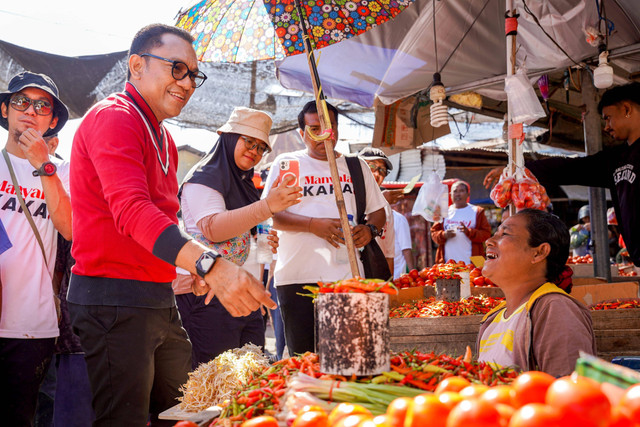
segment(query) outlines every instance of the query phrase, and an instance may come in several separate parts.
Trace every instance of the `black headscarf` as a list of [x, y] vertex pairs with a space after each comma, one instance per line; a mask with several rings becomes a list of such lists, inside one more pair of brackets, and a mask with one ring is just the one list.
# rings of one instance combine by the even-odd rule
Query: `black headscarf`
[[[260, 194], [253, 183], [254, 169], [243, 171], [235, 164], [234, 151], [240, 135], [235, 133], [222, 133], [218, 140], [207, 155], [194, 166], [184, 179], [183, 183], [195, 183], [207, 186], [221, 193], [225, 201], [226, 209], [231, 210], [241, 208], [259, 200]], [[179, 194], [183, 191], [181, 186]]]

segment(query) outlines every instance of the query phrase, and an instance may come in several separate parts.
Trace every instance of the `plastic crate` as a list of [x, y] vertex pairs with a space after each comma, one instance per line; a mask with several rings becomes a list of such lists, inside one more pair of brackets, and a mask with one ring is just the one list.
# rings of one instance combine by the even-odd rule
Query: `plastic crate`
[[619, 357], [615, 357], [612, 361], [612, 363], [626, 367], [634, 370], [640, 373], [640, 356], [623, 356]]
[[626, 367], [607, 362], [594, 356], [586, 354], [581, 352], [581, 356], [577, 361], [575, 370], [579, 375], [591, 378], [601, 383], [607, 382], [626, 389], [630, 386], [635, 384], [640, 383], [640, 373]]

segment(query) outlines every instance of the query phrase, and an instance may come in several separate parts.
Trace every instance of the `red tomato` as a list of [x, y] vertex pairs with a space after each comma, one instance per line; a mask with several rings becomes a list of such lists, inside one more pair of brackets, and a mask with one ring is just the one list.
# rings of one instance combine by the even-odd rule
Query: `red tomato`
[[447, 420], [446, 427], [495, 427], [500, 425], [501, 416], [497, 409], [491, 403], [478, 399], [471, 400], [463, 400], [451, 411]]
[[459, 392], [471, 384], [466, 378], [458, 376], [453, 376], [445, 379], [440, 382], [436, 388], [435, 394], [439, 394], [446, 391]]
[[[197, 427], [199, 426], [195, 423], [191, 421], [183, 420], [179, 421], [173, 426], [176, 427]], [[243, 422], [242, 427], [244, 427], [246, 423], [244, 423]]]
[[508, 405], [512, 405], [512, 389], [510, 386], [502, 385], [492, 387], [483, 393], [480, 397], [481, 399], [495, 404], [500, 403]]
[[428, 268], [423, 268], [419, 273], [420, 278], [423, 278], [421, 279], [426, 280], [428, 278], [429, 270]]
[[555, 381], [554, 377], [546, 373], [537, 371], [530, 371], [524, 373], [515, 379], [511, 386], [513, 390], [513, 403], [514, 407], [518, 408], [530, 403], [544, 403], [547, 391], [551, 384]]
[[364, 423], [373, 419], [373, 416], [369, 414], [352, 414], [354, 415], [349, 415], [340, 419], [334, 424], [328, 424], [328, 426], [333, 427], [361, 427]]
[[421, 427], [425, 426], [436, 427], [446, 427], [447, 417], [450, 411], [448, 407], [438, 399], [438, 397], [432, 394], [423, 394], [415, 397], [407, 410], [404, 427]]
[[328, 427], [328, 418], [326, 412], [314, 411], [310, 411], [308, 412], [304, 412], [299, 414], [292, 423], [291, 427]]
[[339, 403], [331, 412], [328, 417], [328, 425], [332, 426], [337, 423], [337, 421], [350, 415], [359, 414], [371, 415], [370, 411], [362, 406], [357, 404], [343, 403]]
[[451, 391], [445, 391], [437, 394], [439, 400], [447, 406], [449, 410], [453, 409], [456, 405], [464, 399], [459, 393]]
[[419, 273], [417, 269], [413, 269], [408, 272], [410, 273], [408, 273], [411, 278], [415, 280], [416, 279], [419, 277]]
[[[274, 417], [270, 416], [258, 416], [242, 423], [241, 427], [278, 427], [278, 422]], [[192, 425], [186, 426], [183, 427], [197, 427], [197, 424], [192, 423]]]
[[523, 406], [512, 415], [509, 425], [509, 427], [561, 427], [561, 414], [559, 410], [551, 406], [539, 403], [532, 403]]
[[475, 278], [474, 277], [473, 282], [474, 286], [480, 287], [485, 286], [485, 282], [486, 278], [484, 276], [480, 276]]
[[401, 397], [394, 400], [388, 405], [386, 413], [387, 418], [386, 421], [391, 427], [403, 427], [404, 425], [406, 414], [409, 407], [412, 402], [412, 399], [408, 397]]
[[624, 408], [627, 415], [636, 423], [640, 423], [640, 384], [637, 384], [627, 389], [625, 393], [620, 402], [620, 406]]
[[548, 389], [546, 395], [546, 403], [560, 410], [563, 417], [563, 427], [604, 427], [608, 425], [611, 413], [611, 405], [606, 395], [602, 392], [598, 383], [588, 378], [578, 376], [574, 374], [570, 377], [563, 377], [555, 381]]
[[459, 394], [465, 399], [475, 399], [480, 398], [483, 394], [489, 390], [488, 386], [481, 384], [472, 384], [459, 391]]

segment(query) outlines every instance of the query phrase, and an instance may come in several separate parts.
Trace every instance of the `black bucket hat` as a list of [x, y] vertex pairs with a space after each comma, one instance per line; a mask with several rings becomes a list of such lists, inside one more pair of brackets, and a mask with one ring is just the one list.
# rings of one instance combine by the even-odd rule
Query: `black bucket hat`
[[[8, 91], [0, 93], [0, 104], [5, 104], [8, 106], [9, 100], [12, 95], [30, 87], [40, 89], [50, 94], [53, 98], [53, 117], [59, 118], [56, 126], [47, 130], [42, 136], [49, 136], [58, 133], [64, 126], [68, 119], [69, 113], [67, 107], [58, 97], [58, 88], [51, 78], [46, 75], [34, 73], [27, 71], [18, 74], [12, 78], [8, 86]], [[8, 130], [8, 120], [0, 115], [0, 126]]]
[[384, 152], [380, 149], [372, 147], [364, 147], [358, 154], [358, 156], [366, 160], [382, 160], [384, 161], [388, 171], [392, 170], [393, 168], [392, 164]]

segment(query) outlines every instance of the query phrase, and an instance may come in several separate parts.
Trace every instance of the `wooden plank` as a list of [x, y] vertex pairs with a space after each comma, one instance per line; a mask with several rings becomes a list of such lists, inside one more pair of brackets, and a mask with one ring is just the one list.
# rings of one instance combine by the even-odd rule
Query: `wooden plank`
[[625, 351], [634, 351], [638, 354], [640, 354], [640, 329], [629, 329], [627, 330], [618, 330], [594, 331], [598, 352], [615, 352], [624, 350]]
[[625, 329], [640, 329], [640, 309], [621, 309], [619, 310], [613, 310], [591, 311], [591, 315], [592, 317], [594, 330]]

